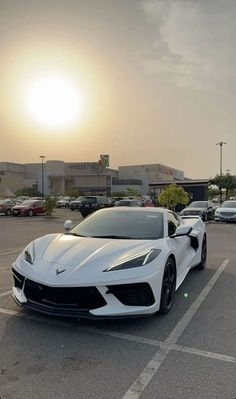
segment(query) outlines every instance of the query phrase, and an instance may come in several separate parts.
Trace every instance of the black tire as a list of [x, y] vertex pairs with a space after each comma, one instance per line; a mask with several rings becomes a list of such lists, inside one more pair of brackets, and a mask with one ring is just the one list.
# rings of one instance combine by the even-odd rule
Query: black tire
[[11, 214], [11, 210], [9, 209], [7, 209], [5, 214], [7, 215], [5, 216], [10, 216]]
[[28, 216], [32, 217], [33, 215], [34, 217], [34, 212], [31, 208], [28, 213]]
[[167, 262], [166, 263], [163, 275], [162, 288], [161, 295], [160, 308], [159, 310], [160, 314], [164, 314], [168, 313], [171, 309], [174, 301], [175, 290], [176, 288], [176, 269], [175, 264], [172, 258], [168, 258]]
[[196, 269], [201, 270], [205, 269], [206, 268], [207, 252], [207, 240], [206, 235], [204, 235], [202, 243], [201, 256], [201, 262], [196, 267]]

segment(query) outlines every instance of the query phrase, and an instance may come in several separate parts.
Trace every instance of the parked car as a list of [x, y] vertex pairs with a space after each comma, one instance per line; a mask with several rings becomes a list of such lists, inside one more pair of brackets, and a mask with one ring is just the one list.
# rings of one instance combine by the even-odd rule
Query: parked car
[[16, 204], [17, 203], [16, 200], [10, 199], [4, 199], [0, 200], [0, 214], [2, 213], [9, 216], [10, 215], [12, 214], [12, 209]]
[[25, 201], [24, 201], [20, 204], [13, 207], [12, 210], [14, 216], [22, 215], [23, 216], [34, 216], [36, 215], [45, 213], [45, 206], [44, 208], [45, 201], [43, 200], [27, 200]]
[[18, 196], [16, 199], [17, 203], [19, 204], [26, 200], [30, 199], [30, 196]]
[[139, 201], [132, 199], [123, 199], [125, 200], [121, 200], [116, 203], [115, 206], [116, 207], [126, 206], [131, 207], [139, 207], [141, 206], [140, 201]]
[[233, 221], [231, 222], [236, 222], [236, 200], [232, 200], [234, 201], [224, 201], [222, 205], [215, 210], [214, 220], [217, 221], [223, 221], [228, 222]]
[[73, 200], [69, 203], [69, 206], [72, 211], [76, 209], [79, 209], [81, 202], [82, 201], [84, 197], [80, 197], [82, 196], [78, 197], [77, 199]]
[[79, 206], [79, 210], [82, 216], [84, 217], [98, 210], [103, 208], [110, 207], [110, 204], [108, 198], [104, 196], [85, 196], [81, 202]]
[[215, 209], [214, 208], [214, 204], [210, 201], [194, 201], [181, 211], [180, 214], [182, 216], [188, 216], [197, 215], [199, 216], [205, 221], [214, 219], [214, 213]]
[[[12, 265], [12, 269], [14, 281], [13, 296], [17, 304], [26, 308], [51, 315], [94, 318], [117, 317], [127, 317], [154, 314], [159, 311], [164, 314], [171, 310], [174, 300], [175, 292], [184, 280], [188, 272], [192, 268], [204, 269], [206, 265], [207, 247], [207, 240], [205, 226], [202, 220], [197, 217], [182, 220], [174, 213], [166, 209], [156, 208], [114, 208], [99, 210], [85, 219], [65, 234], [49, 234], [28, 244]], [[68, 220], [65, 224], [66, 229], [73, 223]]]
[[67, 196], [63, 197], [57, 201], [57, 208], [69, 208], [70, 206], [70, 202], [76, 199], [76, 197], [72, 197]]

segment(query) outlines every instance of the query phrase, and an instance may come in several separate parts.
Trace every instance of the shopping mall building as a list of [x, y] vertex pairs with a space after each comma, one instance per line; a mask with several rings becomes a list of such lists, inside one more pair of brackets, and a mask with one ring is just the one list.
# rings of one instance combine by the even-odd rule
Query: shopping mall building
[[149, 186], [152, 182], [165, 181], [179, 181], [184, 180], [184, 172], [161, 164], [134, 165], [130, 166], [120, 166], [117, 170], [102, 166], [99, 162], [66, 162], [59, 160], [49, 160], [45, 162], [20, 164], [9, 162], [0, 162], [0, 197], [12, 196], [19, 189], [26, 187], [31, 187], [46, 195], [50, 194], [63, 195], [74, 189], [78, 189], [81, 195], [110, 195], [115, 192], [125, 190], [129, 187], [137, 190], [144, 194], [149, 193]]

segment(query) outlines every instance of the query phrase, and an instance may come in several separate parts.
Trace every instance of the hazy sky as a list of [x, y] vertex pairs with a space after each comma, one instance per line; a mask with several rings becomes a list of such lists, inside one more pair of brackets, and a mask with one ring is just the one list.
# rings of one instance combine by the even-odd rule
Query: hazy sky
[[[219, 149], [215, 144], [221, 140], [225, 141], [223, 169], [236, 173], [235, 151], [236, 145], [236, 0], [0, 0], [0, 161], [21, 162], [39, 162], [39, 155], [43, 154], [49, 159], [59, 159], [67, 161], [97, 161], [100, 154], [110, 154], [110, 166], [115, 168], [121, 165], [160, 163], [184, 170], [186, 176], [194, 178], [206, 178], [219, 172]], [[24, 98], [27, 85], [48, 73], [63, 76], [71, 80], [84, 99], [80, 118], [71, 126], [54, 129], [37, 124], [26, 111]]]

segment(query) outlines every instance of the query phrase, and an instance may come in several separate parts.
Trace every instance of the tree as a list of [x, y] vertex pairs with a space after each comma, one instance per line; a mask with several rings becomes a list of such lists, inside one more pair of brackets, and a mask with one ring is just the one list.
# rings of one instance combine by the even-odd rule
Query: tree
[[126, 197], [127, 195], [128, 194], [124, 191], [119, 191], [121, 192], [114, 192], [112, 193], [112, 197], [118, 197], [116, 198]]
[[48, 196], [45, 201], [45, 207], [46, 215], [50, 217], [52, 217], [52, 213], [53, 213], [56, 206], [56, 202], [57, 202], [55, 198], [50, 196]]
[[158, 198], [158, 202], [163, 206], [167, 207], [169, 209], [174, 210], [177, 204], [180, 204], [187, 205], [189, 201], [189, 195], [182, 187], [178, 186], [175, 184], [170, 184], [170, 185], [166, 187], [164, 191], [160, 194]]
[[215, 178], [211, 179], [210, 183], [218, 187], [221, 192], [223, 188], [225, 191], [225, 196], [227, 200], [228, 198], [229, 192], [236, 189], [236, 176], [229, 173], [224, 174], [226, 175], [216, 175]]
[[37, 188], [33, 187], [26, 187], [21, 189], [20, 189], [15, 192], [15, 195], [18, 196], [31, 196], [29, 197], [34, 196], [32, 197], [40, 196], [40, 193]]
[[129, 197], [133, 196], [131, 197], [139, 197], [141, 196], [141, 192], [140, 191], [133, 188], [127, 188], [127, 196]]

